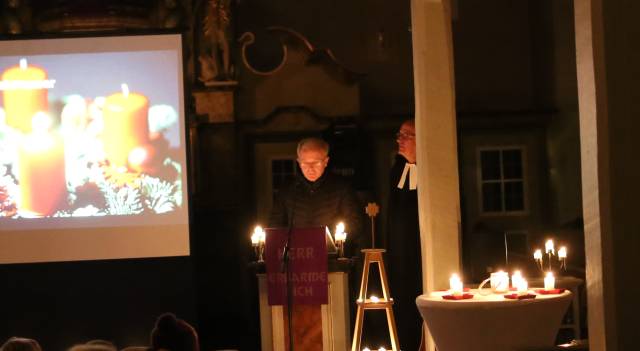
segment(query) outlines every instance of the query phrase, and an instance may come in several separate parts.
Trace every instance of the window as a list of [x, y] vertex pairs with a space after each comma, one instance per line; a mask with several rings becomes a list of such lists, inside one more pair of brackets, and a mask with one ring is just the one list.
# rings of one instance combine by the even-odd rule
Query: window
[[481, 149], [479, 152], [480, 168], [479, 172], [480, 182], [480, 186], [481, 208], [483, 213], [499, 213], [522, 212], [526, 210], [525, 201], [525, 179], [523, 166], [524, 164], [524, 151], [522, 147], [510, 147], [508, 148], [501, 148]]
[[297, 171], [297, 167], [295, 159], [272, 159], [271, 162], [272, 193], [272, 199], [275, 200], [279, 190], [291, 183], [294, 179], [296, 175]]

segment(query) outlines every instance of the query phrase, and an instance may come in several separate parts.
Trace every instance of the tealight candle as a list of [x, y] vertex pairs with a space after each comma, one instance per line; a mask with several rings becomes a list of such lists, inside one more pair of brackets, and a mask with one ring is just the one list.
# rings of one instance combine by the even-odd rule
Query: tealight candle
[[555, 288], [555, 279], [552, 272], [547, 272], [547, 273], [544, 279], [544, 289], [547, 290], [551, 290]]
[[378, 303], [379, 302], [379, 298], [377, 296], [373, 295], [371, 296], [370, 297], [370, 301], [374, 303]]
[[515, 288], [517, 288], [520, 281], [523, 280], [521, 273], [519, 270], [515, 270], [511, 277], [511, 286]]
[[463, 289], [463, 284], [458, 275], [457, 274], [453, 274], [449, 280], [451, 293], [453, 295], [462, 295]]
[[518, 281], [518, 285], [516, 286], [517, 292], [517, 294], [521, 296], [523, 295], [527, 295], [528, 291], [528, 283], [525, 279], [521, 277]]
[[496, 273], [492, 274], [492, 278], [495, 277], [495, 278], [494, 280], [493, 278], [491, 283], [494, 290], [494, 291], [498, 293], [508, 291], [509, 287], [509, 277], [508, 273], [501, 270]]

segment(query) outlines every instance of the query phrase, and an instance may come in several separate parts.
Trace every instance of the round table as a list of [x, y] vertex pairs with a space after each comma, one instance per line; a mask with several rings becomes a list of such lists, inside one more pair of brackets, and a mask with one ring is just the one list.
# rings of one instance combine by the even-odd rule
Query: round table
[[553, 346], [559, 327], [572, 299], [572, 293], [568, 291], [548, 295], [536, 294], [536, 298], [517, 300], [507, 299], [501, 294], [481, 295], [474, 289], [468, 291], [474, 298], [462, 300], [446, 300], [442, 298], [449, 292], [436, 292], [426, 295], [421, 295], [416, 298], [416, 304], [434, 340], [438, 351], [481, 351], [485, 350], [498, 351], [502, 350], [506, 351], [523, 350]]

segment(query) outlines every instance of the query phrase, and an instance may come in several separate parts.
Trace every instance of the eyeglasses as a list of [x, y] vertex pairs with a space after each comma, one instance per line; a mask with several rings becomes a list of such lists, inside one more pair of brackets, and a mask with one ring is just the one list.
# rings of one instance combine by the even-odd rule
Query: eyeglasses
[[396, 132], [396, 138], [399, 139], [414, 139], [415, 137], [415, 133], [398, 132], [397, 134]]
[[325, 162], [326, 158], [325, 159], [316, 161], [308, 162], [304, 162], [299, 159], [297, 161], [300, 166], [300, 168], [308, 169], [315, 168], [319, 168], [323, 166]]

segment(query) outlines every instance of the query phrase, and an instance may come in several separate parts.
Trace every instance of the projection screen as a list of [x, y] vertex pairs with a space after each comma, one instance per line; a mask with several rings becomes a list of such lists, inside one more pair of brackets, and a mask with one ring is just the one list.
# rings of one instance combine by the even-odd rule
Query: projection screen
[[178, 256], [189, 255], [189, 232], [182, 49], [182, 40], [179, 34], [88, 37], [0, 41], [0, 263], [17, 263]]

